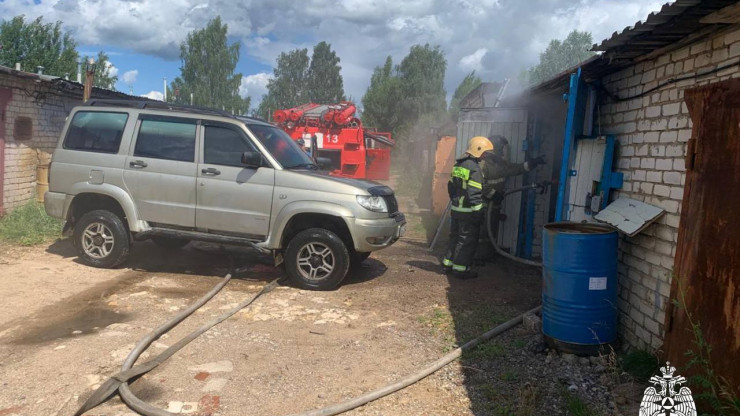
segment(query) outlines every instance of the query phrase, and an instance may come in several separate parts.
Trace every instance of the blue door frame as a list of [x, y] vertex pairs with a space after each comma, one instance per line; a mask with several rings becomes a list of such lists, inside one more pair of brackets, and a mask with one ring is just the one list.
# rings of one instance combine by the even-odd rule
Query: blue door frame
[[565, 195], [568, 193], [568, 179], [571, 169], [571, 159], [573, 152], [576, 137], [582, 134], [586, 109], [587, 93], [587, 89], [582, 76], [581, 68], [579, 68], [576, 73], [571, 74], [569, 92], [563, 96], [568, 102], [568, 109], [565, 128], [565, 133], [562, 152], [561, 169], [559, 177], [555, 217], [555, 221], [560, 221], [567, 220], [563, 214], [567, 212], [568, 202]]

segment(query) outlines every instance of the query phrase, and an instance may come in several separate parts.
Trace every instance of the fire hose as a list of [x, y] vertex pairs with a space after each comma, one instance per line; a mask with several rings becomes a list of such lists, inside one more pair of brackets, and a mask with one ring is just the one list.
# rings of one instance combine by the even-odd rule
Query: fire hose
[[[485, 224], [489, 239], [495, 251], [500, 255], [513, 261], [532, 266], [541, 267], [542, 263], [522, 258], [511, 254], [502, 249], [497, 243], [492, 229], [491, 218], [493, 211], [494, 204], [489, 203], [486, 212]], [[535, 189], [539, 189], [542, 191], [552, 184], [549, 182], [542, 182], [508, 190], [504, 194], [504, 198], [509, 195], [527, 190]]]
[[[81, 415], [107, 401], [118, 391], [123, 401], [132, 409], [145, 416], [177, 416], [168, 411], [155, 407], [138, 398], [129, 388], [129, 384], [158, 366], [200, 335], [252, 304], [259, 297], [273, 290], [281, 279], [276, 279], [265, 286], [256, 294], [242, 302], [232, 309], [198, 328], [150, 360], [138, 365], [133, 366], [143, 352], [156, 340], [176, 326], [210, 300], [223, 289], [233, 276], [229, 273], [225, 278], [206, 294], [177, 315], [155, 329], [138, 342], [124, 361], [121, 371], [112, 376], [96, 390], [90, 398], [75, 412], [75, 416]], [[421, 370], [397, 382], [352, 399], [320, 409], [309, 411], [291, 416], [328, 416], [340, 414], [371, 402], [412, 385], [461, 357], [464, 351], [468, 351], [521, 323], [524, 315], [539, 312], [541, 305], [529, 311], [493, 328], [442, 357]]]
[[225, 313], [200, 327], [177, 342], [152, 359], [144, 363], [134, 366], [133, 365], [140, 356], [153, 342], [172, 329], [209, 301], [225, 287], [232, 277], [231, 272], [226, 277], [207, 293], [187, 308], [151, 332], [138, 342], [126, 358], [120, 372], [113, 375], [95, 391], [91, 397], [80, 407], [74, 415], [79, 416], [103, 403], [109, 399], [118, 391], [123, 399], [131, 408], [144, 415], [161, 416], [174, 416], [170, 412], [151, 406], [138, 398], [130, 391], [128, 383], [137, 379], [158, 366], [203, 333], [232, 316], [242, 309], [248, 306], [261, 296], [271, 291], [277, 286], [280, 279], [276, 279], [266, 285], [256, 294]]

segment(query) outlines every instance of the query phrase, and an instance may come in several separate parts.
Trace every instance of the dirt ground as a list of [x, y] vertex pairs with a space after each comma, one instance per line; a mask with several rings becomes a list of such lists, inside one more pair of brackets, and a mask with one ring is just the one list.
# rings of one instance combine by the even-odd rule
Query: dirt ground
[[[290, 415], [334, 404], [400, 380], [486, 330], [540, 304], [540, 270], [501, 259], [482, 267], [479, 279], [462, 281], [449, 278], [440, 271], [436, 253], [428, 252], [425, 239], [432, 228], [422, 216], [409, 215], [409, 235], [387, 249], [377, 252], [332, 292], [310, 292], [283, 285], [188, 345], [164, 364], [132, 384], [132, 390], [149, 403], [177, 414], [208, 415]], [[0, 245], [0, 386], [0, 415], [71, 415], [106, 378], [118, 371], [125, 357], [140, 338], [213, 287], [227, 273], [232, 259], [239, 272], [219, 295], [176, 328], [153, 344], [142, 359], [157, 354], [197, 327], [259, 291], [267, 282], [284, 275], [281, 269], [272, 267], [271, 258], [245, 250], [198, 243], [172, 251], [147, 242], [135, 244], [130, 258], [122, 268], [114, 270], [95, 269], [79, 264], [70, 240], [58, 240], [50, 244], [27, 248]], [[557, 359], [543, 347], [541, 336], [519, 327], [408, 388], [345, 414], [354, 415], [485, 415], [574, 414], [569, 401], [580, 388], [586, 397], [612, 398], [594, 382], [587, 359], [584, 369]], [[116, 397], [86, 415], [135, 415]], [[596, 405], [592, 408], [613, 414], [613, 406]]]
[[[320, 407], [367, 392], [398, 379], [439, 358], [452, 341], [431, 323], [440, 311], [483, 302], [501, 307], [500, 321], [537, 304], [538, 278], [534, 273], [514, 275], [505, 272], [471, 281], [451, 281], [438, 271], [435, 255], [426, 251], [424, 243], [404, 239], [391, 248], [377, 253], [351, 274], [336, 291], [310, 292], [284, 286], [262, 297], [258, 302], [199, 338], [158, 369], [134, 383], [134, 390], [155, 405], [180, 413], [234, 415], [269, 415], [290, 414]], [[60, 240], [48, 246], [0, 248], [0, 358], [0, 415], [70, 415], [103, 380], [116, 371], [135, 342], [171, 315], [207, 291], [227, 272], [230, 257], [216, 246], [196, 243], [181, 250], [166, 250], [149, 243], [137, 244], [125, 268], [101, 271], [78, 264], [70, 241]], [[355, 411], [359, 414], [470, 415], [471, 404], [459, 371], [453, 366], [406, 390]], [[283, 272], [269, 265], [270, 258], [231, 248], [238, 267], [247, 267], [213, 301], [151, 347], [156, 353], [196, 327], [254, 293]], [[92, 415], [132, 414], [116, 399], [88, 413]]]

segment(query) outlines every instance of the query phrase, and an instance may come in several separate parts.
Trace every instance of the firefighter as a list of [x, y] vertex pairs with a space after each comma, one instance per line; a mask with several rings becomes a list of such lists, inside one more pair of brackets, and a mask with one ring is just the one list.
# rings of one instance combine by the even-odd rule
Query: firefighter
[[493, 136], [488, 139], [493, 143], [496, 143], [496, 147], [501, 147], [500, 150], [486, 152], [480, 160], [480, 166], [484, 178], [483, 195], [486, 200], [500, 206], [504, 196], [504, 186], [505, 182], [508, 177], [517, 176], [530, 171], [541, 165], [545, 164], [545, 160], [542, 156], [527, 160], [523, 163], [513, 163], [508, 161], [504, 156], [503, 148], [508, 145], [508, 141], [502, 136]]
[[449, 243], [449, 247], [442, 263], [445, 268], [453, 277], [465, 279], [477, 277], [477, 273], [470, 270], [478, 242], [483, 210], [482, 190], [484, 181], [479, 164], [483, 154], [493, 150], [493, 145], [488, 138], [481, 136], [475, 136], [469, 142], [465, 156], [457, 160], [448, 183], [448, 193], [451, 200], [451, 225]]
[[[483, 197], [486, 204], [492, 204], [490, 218], [484, 218], [484, 221], [490, 221], [491, 231], [494, 236], [498, 236], [498, 229], [501, 205], [505, 194], [504, 185], [508, 177], [517, 176], [530, 171], [546, 163], [542, 156], [527, 160], [523, 163], [512, 163], [507, 160], [505, 149], [508, 145], [507, 139], [502, 136], [493, 136], [488, 139], [494, 144], [495, 151], [486, 152], [482, 157], [480, 163], [482, 174], [485, 179], [483, 185]], [[476, 257], [476, 261], [484, 261], [491, 258], [492, 246], [484, 244], [481, 248], [481, 252]], [[484, 222], [484, 226], [488, 228], [488, 223]]]

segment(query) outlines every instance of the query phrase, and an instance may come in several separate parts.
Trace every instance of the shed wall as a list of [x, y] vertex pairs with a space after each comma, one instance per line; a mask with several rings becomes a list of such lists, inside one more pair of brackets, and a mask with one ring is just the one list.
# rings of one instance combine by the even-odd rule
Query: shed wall
[[[81, 101], [65, 96], [57, 91], [49, 83], [38, 83], [33, 80], [25, 79], [0, 73], [0, 87], [12, 90], [12, 96], [6, 108], [5, 123], [0, 128], [5, 129], [5, 161], [3, 206], [7, 212], [25, 203], [36, 196], [36, 173], [38, 164], [49, 164], [52, 152], [55, 147], [69, 111]], [[30, 119], [31, 134], [29, 139], [23, 140], [17, 133], [18, 120], [25, 117]]]
[[[740, 76], [740, 67], [735, 65], [727, 69], [705, 76], [672, 83], [642, 97], [616, 102], [610, 99], [599, 107], [597, 125], [603, 134], [615, 133], [619, 142], [618, 170], [625, 175], [624, 187], [614, 197], [627, 196], [665, 209], [666, 214], [639, 235], [621, 241], [619, 259], [619, 310], [622, 336], [628, 344], [639, 348], [658, 349], [663, 344], [666, 307], [669, 303], [672, 275], [683, 194], [686, 177], [684, 159], [687, 141], [691, 138], [692, 124], [684, 98], [685, 89]], [[728, 31], [637, 64], [603, 78], [602, 83], [609, 92], [619, 97], [629, 97], [639, 94], [671, 79], [696, 74], [740, 61], [740, 25], [735, 25]]]

